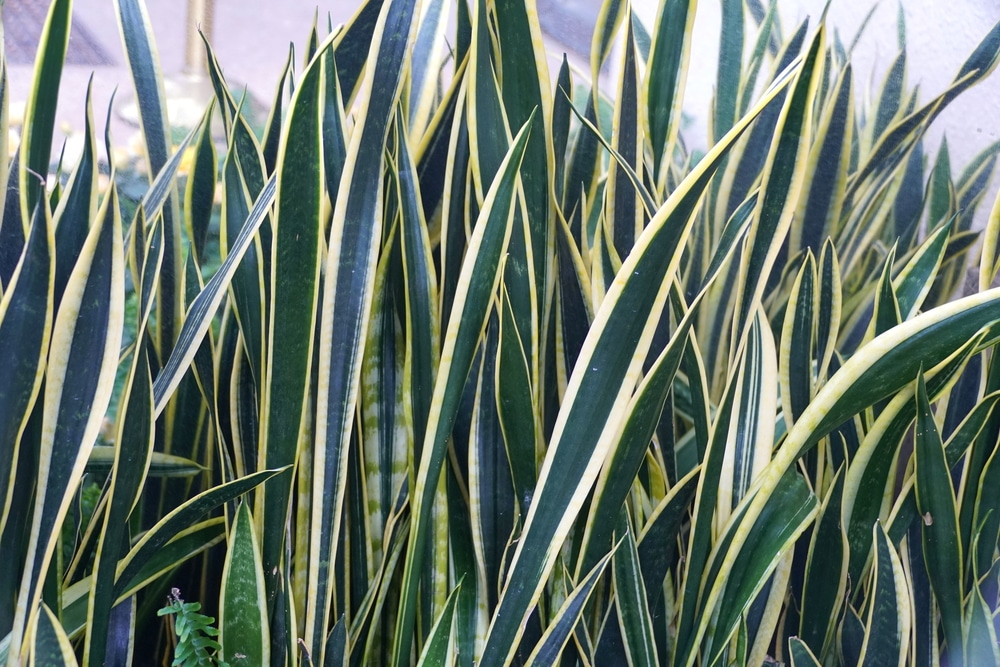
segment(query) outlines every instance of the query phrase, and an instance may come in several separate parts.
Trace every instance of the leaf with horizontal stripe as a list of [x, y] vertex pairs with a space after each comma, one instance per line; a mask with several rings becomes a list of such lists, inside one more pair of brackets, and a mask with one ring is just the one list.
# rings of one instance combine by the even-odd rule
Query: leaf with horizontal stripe
[[306, 642], [314, 659], [323, 662], [332, 595], [334, 547], [338, 544], [346, 483], [348, 444], [351, 435], [359, 390], [364, 329], [372, 308], [374, 278], [382, 224], [382, 159], [387, 133], [401, 90], [407, 52], [415, 29], [415, 1], [392, 2], [382, 8], [368, 56], [370, 65], [361, 84], [365, 94], [362, 121], [352, 132], [334, 209], [321, 303], [322, 316], [318, 338], [317, 405], [315, 436], [312, 457], [311, 539], [305, 619]]
[[424, 439], [422, 456], [417, 474], [412, 509], [414, 517], [408, 548], [394, 651], [394, 663], [397, 667], [407, 660], [415, 619], [417, 584], [422, 569], [433, 496], [444, 460], [447, 442], [460, 397], [472, 365], [473, 359], [500, 276], [500, 262], [510, 238], [517, 188], [517, 174], [530, 126], [530, 122], [518, 133], [488, 193], [469, 244], [454, 304], [443, 341], [440, 366], [436, 376], [431, 413]]

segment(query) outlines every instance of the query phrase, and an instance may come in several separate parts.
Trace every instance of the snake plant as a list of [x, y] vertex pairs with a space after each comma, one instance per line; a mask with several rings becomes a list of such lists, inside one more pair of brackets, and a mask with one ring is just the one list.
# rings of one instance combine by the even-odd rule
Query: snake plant
[[[589, 67], [551, 66], [533, 0], [365, 0], [345, 26], [313, 25], [304, 51], [290, 54], [265, 123], [252, 122], [206, 42], [214, 101], [183, 140], [169, 124], [155, 43], [142, 0], [114, 0], [124, 49], [139, 101], [148, 191], [132, 201], [98, 135], [88, 100], [83, 155], [70, 174], [51, 167], [54, 113], [71, 24], [72, 0], [52, 1], [17, 148], [0, 166], [5, 198], [0, 225], [0, 531], [0, 655], [6, 664], [159, 664], [196, 653], [191, 632], [177, 640], [156, 611], [184, 597], [218, 622], [211, 659], [231, 665], [849, 665], [998, 665], [1000, 363], [993, 359], [1000, 336], [1000, 201], [982, 231], [973, 227], [1000, 149], [990, 144], [955, 176], [947, 145], [930, 146], [926, 130], [954, 98], [989, 77], [1000, 61], [1000, 25], [989, 28], [946, 90], [918, 90], [907, 82], [905, 30], [891, 76], [868, 96], [859, 90], [850, 47], [820, 16], [785, 31], [777, 0], [722, 0], [721, 53], [711, 109], [685, 107], [696, 0], [660, 0], [655, 24], [643, 25], [627, 2], [605, 1], [594, 34]], [[683, 111], [708, 117], [708, 137], [686, 136]], [[0, 59], [0, 141], [8, 136], [6, 73]]]

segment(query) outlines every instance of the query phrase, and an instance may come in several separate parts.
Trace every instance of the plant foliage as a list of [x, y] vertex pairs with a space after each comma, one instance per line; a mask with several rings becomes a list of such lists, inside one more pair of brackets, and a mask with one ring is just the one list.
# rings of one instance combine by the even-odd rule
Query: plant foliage
[[215, 618], [198, 613], [202, 606], [196, 602], [185, 602], [180, 596], [180, 592], [175, 587], [170, 593], [168, 605], [157, 612], [157, 616], [172, 616], [174, 620], [174, 630], [177, 641], [174, 652], [174, 659], [171, 665], [175, 667], [227, 667], [227, 663], [214, 658], [221, 649], [221, 645], [213, 638], [219, 636], [219, 630], [213, 627]]
[[[909, 85], [904, 21], [891, 73], [870, 96], [859, 94], [849, 43], [820, 19], [785, 30], [775, 1], [723, 0], [719, 66], [704, 153], [682, 127], [695, 0], [661, 0], [654, 25], [643, 25], [627, 3], [607, 0], [595, 28], [589, 67], [549, 69], [533, 0], [444, 1], [365, 0], [345, 27], [311, 30], [305, 52], [288, 57], [266, 123], [253, 125], [206, 43], [214, 99], [200, 125], [174, 146], [153, 37], [142, 0], [114, 0], [139, 105], [149, 188], [134, 202], [99, 145], [88, 100], [84, 152], [70, 173], [50, 169], [54, 113], [70, 27], [72, 0], [54, 0], [40, 44], [34, 84], [12, 161], [0, 161], [0, 481], [0, 561], [0, 655], [6, 664], [147, 664], [346, 665], [753, 665], [998, 664], [1000, 369], [998, 361], [1000, 200], [982, 232], [972, 227], [997, 160], [998, 145], [987, 146], [955, 177], [947, 142], [934, 153], [925, 132], [954, 98], [991, 75], [1000, 58], [1000, 25], [988, 30], [945, 91], [921, 91]], [[0, 142], [8, 136], [6, 73], [0, 58]], [[176, 648], [157, 612], [168, 591], [178, 639]], [[220, 624], [179, 598], [178, 588], [201, 601]], [[978, 265], [978, 285], [965, 286], [968, 264]]]

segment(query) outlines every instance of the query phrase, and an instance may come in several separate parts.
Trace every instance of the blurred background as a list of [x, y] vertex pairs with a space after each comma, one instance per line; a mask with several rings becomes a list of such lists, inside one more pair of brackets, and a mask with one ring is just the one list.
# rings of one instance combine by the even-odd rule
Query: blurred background
[[[301, 46], [316, 16], [322, 24], [347, 22], [359, 4], [354, 0], [333, 0], [317, 7], [316, 0], [147, 0], [147, 9], [156, 37], [163, 72], [169, 79], [168, 96], [178, 102], [169, 110], [173, 124], [184, 125], [199, 117], [208, 95], [204, 83], [201, 41], [192, 41], [199, 24], [209, 37], [229, 83], [236, 90], [247, 89], [254, 100], [269, 101], [292, 42]], [[126, 62], [121, 47], [113, 0], [75, 0], [73, 25], [57, 118], [67, 143], [69, 163], [84, 123], [84, 101], [89, 78], [93, 75], [94, 115], [101, 128], [112, 92], [118, 88], [112, 125], [115, 144], [128, 148], [136, 131]], [[946, 88], [973, 47], [1000, 18], [999, 0], [908, 0], [902, 8], [906, 23], [909, 85], [920, 84], [922, 101]], [[1000, 138], [1000, 72], [953, 102], [932, 128], [926, 148], [932, 155], [946, 133], [956, 174], [971, 157]], [[49, 0], [0, 0], [10, 83], [14, 141], [31, 79], [35, 52]], [[719, 39], [720, 0], [704, 0], [699, 3], [685, 109], [692, 122], [685, 135], [689, 146], [705, 148], [705, 112], [710, 106]], [[538, 15], [551, 55], [551, 77], [562, 52], [585, 71], [593, 28], [601, 0], [536, 0]], [[861, 94], [880, 86], [887, 69], [897, 55], [897, 27], [900, 5], [884, 0], [876, 5], [868, 26], [854, 53], [855, 71]], [[831, 0], [827, 23], [849, 44], [872, 7], [871, 0]], [[802, 21], [822, 14], [826, 0], [778, 0], [778, 11], [786, 35]], [[652, 0], [634, 0], [633, 9], [647, 25], [652, 24], [659, 4]], [[986, 200], [993, 201], [999, 183], [994, 182]]]

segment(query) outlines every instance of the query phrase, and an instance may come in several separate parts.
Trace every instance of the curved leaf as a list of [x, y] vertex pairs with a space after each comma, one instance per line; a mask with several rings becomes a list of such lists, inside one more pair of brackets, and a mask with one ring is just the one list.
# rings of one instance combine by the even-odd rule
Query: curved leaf
[[[671, 278], [680, 262], [679, 251], [690, 232], [694, 212], [709, 181], [730, 147], [747, 126], [788, 83], [787, 76], [737, 125], [673, 194], [658, 212], [636, 243], [596, 316], [573, 373], [541, 471], [536, 493], [511, 565], [510, 576], [492, 623], [481, 663], [489, 666], [506, 664], [553, 563], [555, 555], [600, 468], [619, 426], [620, 411], [631, 393], [655, 327], [655, 320], [664, 305]], [[551, 472], [558, 470], [558, 484]], [[563, 442], [572, 443], [572, 447], [561, 446]], [[619, 389], [609, 393], [608, 386]]]
[[166, 515], [144, 534], [119, 564], [114, 588], [116, 596], [121, 596], [130, 591], [139, 575], [156, 557], [161, 548], [192, 528], [199, 519], [207, 513], [249, 491], [274, 476], [288, 471], [289, 467], [278, 470], [264, 470], [233, 481], [209, 489], [188, 500]]
[[37, 616], [37, 620], [32, 634], [30, 655], [31, 665], [46, 665], [47, 667], [74, 666], [78, 664], [75, 657], [72, 646], [58, 619], [48, 606], [43, 603]]
[[35, 210], [34, 219], [22, 257], [0, 301], [0, 367], [5, 369], [4, 387], [0, 394], [0, 499], [4, 503], [0, 512], [0, 536], [5, 532], [14, 486], [21, 436], [41, 387], [54, 314], [53, 291], [55, 268], [55, 244], [52, 224], [45, 205], [40, 201]]
[[59, 541], [59, 527], [67, 515], [111, 398], [123, 330], [124, 290], [124, 260], [116, 189], [113, 185], [105, 199], [68, 282], [54, 325], [46, 372], [40, 449], [37, 455], [35, 505], [13, 630], [12, 657], [16, 660], [21, 641], [37, 610], [42, 592], [42, 580], [50, 565]]

